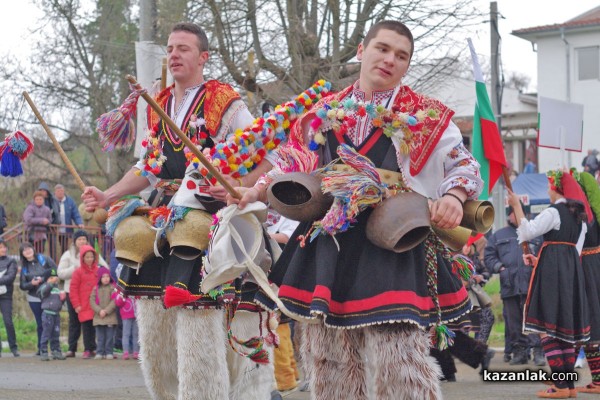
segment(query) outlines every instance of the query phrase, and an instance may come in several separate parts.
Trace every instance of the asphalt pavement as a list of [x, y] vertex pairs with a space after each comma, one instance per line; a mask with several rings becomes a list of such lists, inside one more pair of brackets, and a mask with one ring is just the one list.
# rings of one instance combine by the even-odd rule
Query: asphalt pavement
[[[24, 354], [18, 358], [14, 358], [5, 352], [0, 359], [0, 400], [29, 400], [33, 399], [56, 400], [106, 399], [115, 400], [146, 400], [150, 398], [145, 388], [139, 365], [133, 360], [83, 360], [79, 358], [56, 361], [43, 362], [31, 354]], [[521, 400], [536, 399], [535, 392], [547, 386], [538, 382], [516, 382], [494, 383], [483, 382], [478, 371], [457, 361], [457, 382], [442, 383], [442, 392], [446, 400], [484, 399]], [[527, 369], [538, 370], [531, 364], [524, 366], [512, 367], [502, 361], [502, 351], [498, 350], [490, 366], [490, 370], [499, 371], [515, 371]], [[310, 393], [296, 391], [284, 394], [284, 400], [310, 400]], [[589, 368], [576, 369], [580, 377], [579, 385], [587, 384], [590, 380]], [[582, 394], [577, 395], [579, 399], [600, 400], [600, 395]], [[546, 366], [542, 370], [549, 371]]]

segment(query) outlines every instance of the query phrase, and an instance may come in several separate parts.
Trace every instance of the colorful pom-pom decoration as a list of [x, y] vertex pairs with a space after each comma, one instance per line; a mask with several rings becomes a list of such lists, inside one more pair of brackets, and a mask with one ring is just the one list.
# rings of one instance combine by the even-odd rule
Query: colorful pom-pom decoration
[[30, 138], [24, 133], [20, 131], [16, 131], [7, 135], [4, 141], [0, 142], [0, 175], [7, 177], [15, 177], [23, 174], [23, 170], [21, 165], [21, 161], [26, 159], [33, 150], [34, 146]]

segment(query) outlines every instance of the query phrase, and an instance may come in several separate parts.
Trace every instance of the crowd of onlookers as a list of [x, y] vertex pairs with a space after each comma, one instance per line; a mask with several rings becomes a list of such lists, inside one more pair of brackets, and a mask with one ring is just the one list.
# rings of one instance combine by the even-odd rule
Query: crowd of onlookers
[[[9, 256], [7, 242], [0, 236], [0, 309], [6, 329], [8, 343], [14, 356], [19, 357], [19, 352], [12, 316], [15, 279], [19, 273], [19, 287], [24, 293], [37, 325], [37, 354], [44, 361], [52, 359], [63, 360], [68, 357], [75, 357], [79, 339], [83, 335], [83, 358], [109, 359], [116, 358], [113, 349], [123, 349], [123, 359], [137, 359], [139, 350], [135, 317], [135, 303], [133, 299], [125, 299], [116, 293], [114, 284], [119, 266], [114, 256], [110, 266], [92, 246], [89, 234], [83, 230], [84, 220], [74, 200], [66, 195], [64, 186], [57, 183], [52, 194], [48, 185], [42, 181], [23, 213], [23, 220], [25, 228], [24, 238], [18, 249], [18, 258]], [[66, 305], [68, 312], [68, 350], [64, 355], [60, 346], [60, 312]], [[0, 205], [0, 235], [4, 233], [7, 222], [4, 206]], [[50, 225], [54, 225], [55, 233], [49, 234]]]

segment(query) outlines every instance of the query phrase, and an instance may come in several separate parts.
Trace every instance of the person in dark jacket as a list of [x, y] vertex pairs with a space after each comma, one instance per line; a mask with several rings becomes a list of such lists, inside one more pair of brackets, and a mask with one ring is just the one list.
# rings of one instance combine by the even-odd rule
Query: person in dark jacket
[[60, 311], [63, 305], [66, 296], [65, 292], [60, 290], [58, 286], [60, 281], [57, 275], [56, 269], [52, 269], [50, 275], [45, 282], [39, 288], [37, 292], [41, 300], [43, 330], [40, 345], [41, 361], [49, 361], [50, 359], [48, 352], [48, 343], [52, 353], [53, 360], [64, 360], [66, 359], [61, 350], [59, 341], [60, 333]]
[[27, 292], [27, 300], [37, 323], [38, 349], [36, 355], [40, 355], [40, 345], [42, 330], [42, 316], [41, 299], [37, 296], [37, 291], [40, 285], [47, 280], [50, 275], [52, 270], [56, 270], [57, 266], [52, 259], [39, 253], [35, 253], [33, 245], [29, 242], [21, 243], [20, 250], [21, 271], [20, 280], [20, 289]]
[[[498, 273], [500, 277], [501, 296], [506, 314], [505, 323], [509, 335], [507, 339], [513, 350], [511, 365], [528, 364], [528, 348], [533, 348], [535, 366], [545, 366], [545, 360], [540, 341], [539, 335], [535, 334], [524, 335], [522, 328], [524, 307], [532, 271], [532, 267], [524, 264], [523, 257], [523, 252], [517, 240], [517, 228], [514, 210], [510, 206], [507, 210], [508, 220], [508, 225], [492, 234], [489, 238], [484, 253], [484, 261], [488, 269], [493, 273]], [[529, 242], [531, 253], [536, 254], [541, 242], [541, 236]]]
[[[65, 193], [65, 188], [61, 183], [54, 186], [54, 197], [58, 206], [59, 214], [59, 225], [78, 225], [81, 229], [83, 226], [83, 221], [79, 213], [78, 208], [74, 200]], [[60, 244], [61, 254], [68, 250], [69, 238], [72, 236], [74, 229], [71, 227], [58, 226], [58, 240]]]
[[4, 230], [7, 226], [7, 218], [5, 210], [3, 205], [1, 203], [0, 205], [0, 234], [1, 236], [4, 232]]
[[[9, 346], [14, 357], [19, 357], [18, 347], [16, 341], [16, 335], [12, 317], [14, 280], [15, 280], [18, 268], [17, 264], [15, 260], [7, 256], [8, 247], [2, 238], [0, 236], [0, 310], [6, 330]], [[1, 353], [1, 339], [0, 341], [0, 355]]]

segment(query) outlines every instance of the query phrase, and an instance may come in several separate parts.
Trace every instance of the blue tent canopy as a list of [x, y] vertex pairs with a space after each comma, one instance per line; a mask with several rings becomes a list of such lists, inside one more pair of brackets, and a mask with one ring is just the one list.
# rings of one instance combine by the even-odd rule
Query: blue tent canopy
[[550, 204], [550, 199], [548, 193], [548, 181], [545, 173], [539, 173], [537, 174], [520, 174], [512, 183], [513, 191], [518, 194], [529, 194], [530, 205], [545, 205]]

